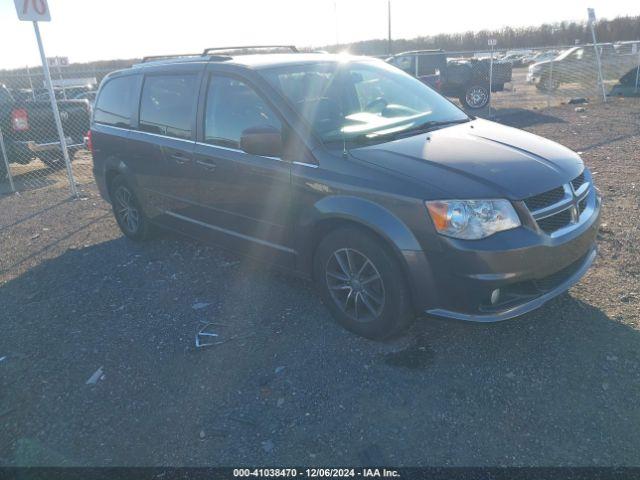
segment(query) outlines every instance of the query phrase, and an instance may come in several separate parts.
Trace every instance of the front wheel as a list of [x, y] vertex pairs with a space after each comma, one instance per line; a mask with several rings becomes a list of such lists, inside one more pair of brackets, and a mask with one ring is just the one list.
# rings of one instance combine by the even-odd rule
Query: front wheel
[[152, 228], [150, 223], [141, 208], [138, 200], [133, 190], [125, 180], [123, 176], [119, 175], [112, 180], [110, 187], [110, 195], [113, 212], [119, 227], [124, 234], [129, 238], [136, 241], [142, 241], [152, 237]]
[[319, 245], [314, 259], [314, 276], [324, 302], [338, 322], [347, 329], [367, 338], [376, 339], [383, 339], [398, 333], [408, 327], [414, 318], [411, 308], [408, 290], [402, 270], [390, 249], [372, 234], [354, 227], [350, 227], [334, 231], [326, 236]]
[[541, 78], [540, 82], [535, 85], [537, 89], [542, 92], [553, 92], [557, 90], [560, 86], [559, 80], [550, 77], [545, 75]]
[[460, 98], [460, 102], [462, 103], [464, 107], [471, 109], [477, 109], [484, 108], [488, 104], [490, 95], [488, 88], [478, 85], [472, 85], [467, 88], [464, 93]]

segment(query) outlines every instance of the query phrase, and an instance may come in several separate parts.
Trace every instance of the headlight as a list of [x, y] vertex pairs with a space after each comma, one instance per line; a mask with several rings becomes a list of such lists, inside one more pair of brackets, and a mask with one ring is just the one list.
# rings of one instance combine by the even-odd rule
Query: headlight
[[507, 200], [464, 200], [430, 201], [426, 202], [427, 209], [439, 234], [462, 239], [481, 239], [498, 232], [515, 228], [521, 225], [519, 218], [511, 203]]

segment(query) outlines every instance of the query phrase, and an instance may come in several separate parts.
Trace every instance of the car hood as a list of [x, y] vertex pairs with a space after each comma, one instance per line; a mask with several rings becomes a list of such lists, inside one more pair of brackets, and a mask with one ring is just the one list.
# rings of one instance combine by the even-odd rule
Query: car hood
[[582, 160], [575, 152], [554, 142], [524, 131], [489, 121], [477, 119], [469, 122], [444, 128], [427, 133], [379, 144], [352, 149], [350, 153], [358, 159], [405, 176], [414, 181], [432, 186], [432, 199], [445, 193], [449, 198], [508, 198], [512, 200], [520, 200], [550, 190], [568, 182], [580, 174], [584, 167]]

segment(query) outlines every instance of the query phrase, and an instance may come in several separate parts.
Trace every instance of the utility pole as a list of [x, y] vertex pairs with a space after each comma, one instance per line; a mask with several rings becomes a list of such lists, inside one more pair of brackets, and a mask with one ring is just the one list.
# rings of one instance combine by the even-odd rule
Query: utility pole
[[391, 0], [388, 0], [388, 54], [392, 56], [392, 45], [391, 26]]

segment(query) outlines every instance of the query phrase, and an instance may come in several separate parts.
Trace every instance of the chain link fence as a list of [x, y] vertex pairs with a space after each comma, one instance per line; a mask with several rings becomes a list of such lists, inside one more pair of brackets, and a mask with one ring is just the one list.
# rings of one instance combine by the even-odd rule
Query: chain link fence
[[[390, 62], [424, 81], [459, 103], [470, 113], [483, 117], [495, 117], [511, 113], [541, 110], [565, 103], [585, 103], [602, 102], [613, 97], [640, 97], [640, 41], [609, 44], [591, 44], [562, 47], [527, 48], [511, 50], [444, 52], [438, 50], [411, 52], [395, 55]], [[126, 67], [129, 63], [121, 62], [111, 68], [91, 68], [76, 65], [51, 67], [55, 91], [72, 167], [71, 181], [66, 168], [41, 67], [0, 72], [0, 155], [0, 194], [28, 191], [52, 186], [63, 187], [74, 180], [80, 192], [91, 187], [93, 181], [91, 156], [86, 143], [97, 87], [104, 76], [114, 69]]]
[[0, 193], [22, 192], [53, 186], [69, 186], [72, 178], [80, 189], [89, 186], [92, 182], [91, 156], [86, 146], [86, 141], [97, 87], [100, 80], [108, 71], [85, 70], [81, 71], [76, 69], [67, 71], [51, 68], [55, 93], [72, 167], [71, 179], [68, 173], [55, 123], [48, 91], [45, 87], [41, 69], [26, 69], [22, 71], [0, 74], [0, 125], [3, 160], [0, 164]]
[[560, 47], [528, 48], [509, 50], [446, 52], [435, 50], [400, 53], [391, 58], [390, 62], [434, 87], [447, 96], [456, 100], [466, 109], [480, 116], [489, 116], [496, 112], [512, 109], [536, 110], [569, 102], [601, 102], [613, 96], [629, 97], [640, 95], [640, 41], [595, 45], [591, 44]]

